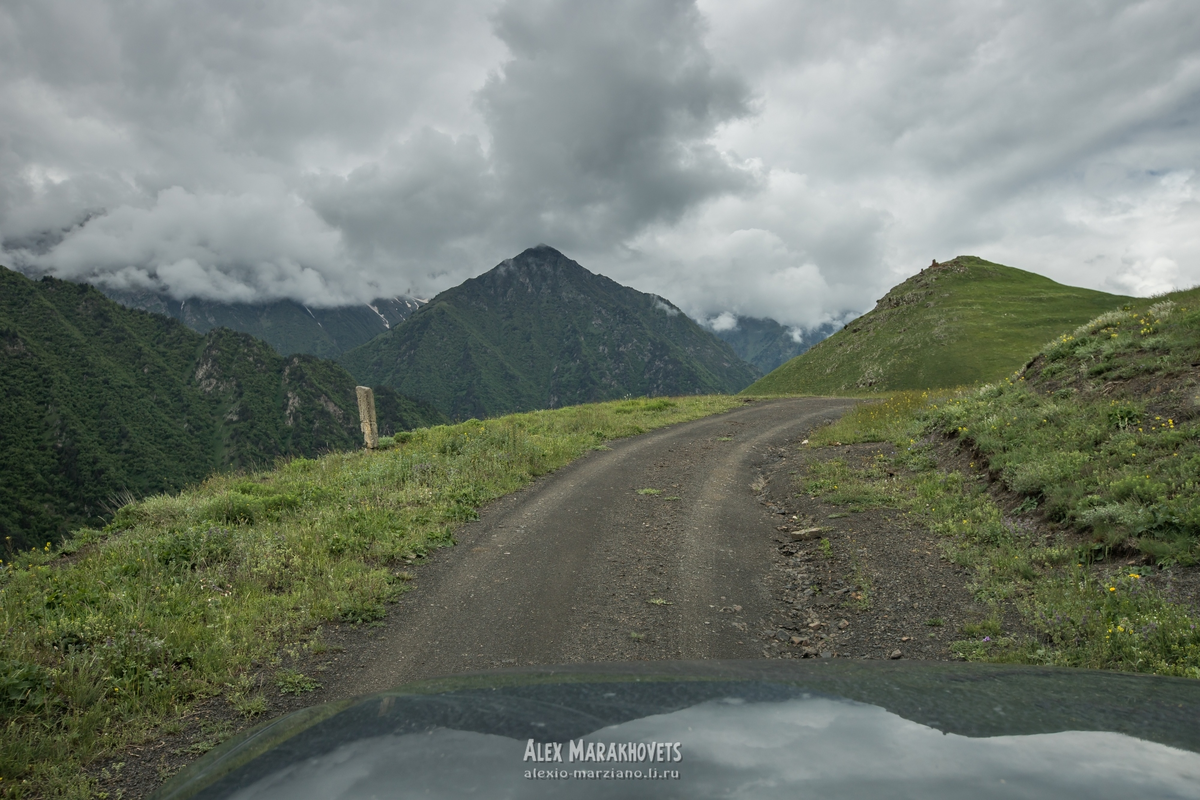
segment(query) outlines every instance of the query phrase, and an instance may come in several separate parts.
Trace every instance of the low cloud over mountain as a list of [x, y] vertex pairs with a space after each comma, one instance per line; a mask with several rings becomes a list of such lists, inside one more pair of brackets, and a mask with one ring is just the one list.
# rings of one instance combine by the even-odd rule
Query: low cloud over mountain
[[1200, 19], [1186, 1], [1033, 5], [950, 3], [841, 5], [773, 0], [748, 5], [686, 0], [581, 4], [557, 0], [421, 0], [375, 5], [14, 0], [0, 15], [0, 261], [23, 271], [187, 298], [262, 302], [286, 299], [324, 308], [393, 295], [432, 296], [537, 241], [550, 242], [625, 284], [669, 298], [697, 320], [727, 312], [809, 328], [867, 308], [897, 279], [936, 259], [970, 251], [1077, 284], [1138, 295], [1200, 282], [1200, 204], [1197, 200]]

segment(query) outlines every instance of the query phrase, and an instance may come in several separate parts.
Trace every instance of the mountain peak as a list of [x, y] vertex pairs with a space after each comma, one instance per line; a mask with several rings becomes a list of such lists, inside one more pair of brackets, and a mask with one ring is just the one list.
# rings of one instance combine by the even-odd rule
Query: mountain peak
[[616, 286], [607, 278], [591, 272], [553, 247], [544, 244], [540, 244], [523, 251], [514, 257], [506, 259], [492, 269], [449, 291], [453, 292], [470, 287], [489, 293], [506, 294], [515, 291], [556, 294], [564, 291], [571, 295], [586, 291], [583, 287], [604, 285], [608, 291]]
[[662, 298], [641, 292], [591, 272], [552, 247], [543, 244], [526, 250], [484, 273], [442, 293], [392, 332], [343, 355], [342, 360], [359, 379], [406, 389], [455, 418], [478, 417], [539, 408], [550, 408], [634, 395], [670, 395], [736, 391], [752, 381], [756, 370], [740, 360], [732, 350]]
[[551, 246], [544, 244], [539, 244], [523, 251], [514, 257], [506, 259], [492, 270], [504, 274], [514, 267], [521, 269], [532, 269], [571, 266], [580, 270], [585, 270], [582, 266]]

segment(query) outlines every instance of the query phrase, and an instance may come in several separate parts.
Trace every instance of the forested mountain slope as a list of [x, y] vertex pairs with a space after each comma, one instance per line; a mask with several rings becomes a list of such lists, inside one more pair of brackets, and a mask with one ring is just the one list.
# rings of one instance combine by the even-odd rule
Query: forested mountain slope
[[128, 307], [173, 317], [201, 334], [220, 326], [249, 334], [268, 343], [281, 354], [306, 353], [325, 358], [332, 358], [367, 341], [399, 324], [421, 305], [420, 301], [404, 297], [381, 298], [368, 303], [332, 308], [310, 308], [292, 300], [281, 300], [264, 303], [228, 303], [194, 298], [181, 301], [153, 292], [102, 289], [107, 296]]
[[662, 298], [629, 288], [589, 271], [551, 247], [544, 245], [529, 249], [483, 274], [438, 295], [401, 325], [338, 358], [362, 383], [390, 385], [402, 393], [427, 401], [453, 418], [483, 417], [524, 410], [550, 408], [623, 397], [737, 392], [759, 374], [727, 345]]
[[[361, 442], [353, 378], [337, 364], [306, 355], [281, 356], [260, 340], [219, 327], [202, 336], [170, 318], [124, 308], [91, 287], [49, 278], [33, 281], [0, 266], [0, 442], [0, 533], [14, 549], [39, 544], [80, 524], [91, 524], [121, 497], [174, 490], [201, 479], [216, 469], [267, 465], [278, 456], [357, 447]], [[408, 414], [408, 419], [382, 419], [383, 426], [408, 427], [442, 420], [435, 410], [388, 397], [394, 413]]]

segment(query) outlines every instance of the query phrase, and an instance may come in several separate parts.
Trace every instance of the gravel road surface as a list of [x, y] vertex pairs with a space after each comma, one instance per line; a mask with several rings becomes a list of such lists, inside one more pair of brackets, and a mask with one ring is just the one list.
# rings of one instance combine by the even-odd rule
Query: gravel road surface
[[597, 451], [482, 510], [480, 520], [464, 525], [457, 535], [457, 546], [437, 553], [417, 569], [416, 587], [391, 610], [384, 628], [340, 655], [324, 677], [326, 700], [381, 690], [412, 680], [503, 666], [599, 661], [762, 657], [761, 628], [773, 612], [770, 582], [778, 518], [757, 499], [762, 466], [770, 451], [843, 412], [854, 401], [820, 398], [755, 401], [733, 411], [612, 443], [611, 450]]

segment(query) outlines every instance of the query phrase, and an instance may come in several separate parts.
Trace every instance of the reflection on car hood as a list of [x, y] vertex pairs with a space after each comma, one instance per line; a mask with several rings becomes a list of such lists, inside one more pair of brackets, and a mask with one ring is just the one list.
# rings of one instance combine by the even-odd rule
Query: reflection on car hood
[[1200, 682], [1089, 671], [925, 663], [759, 661], [585, 665], [491, 672], [414, 684], [361, 699], [307, 709], [255, 729], [202, 759], [161, 789], [156, 798], [217, 798], [582, 797], [1064, 797], [1200, 797]]

